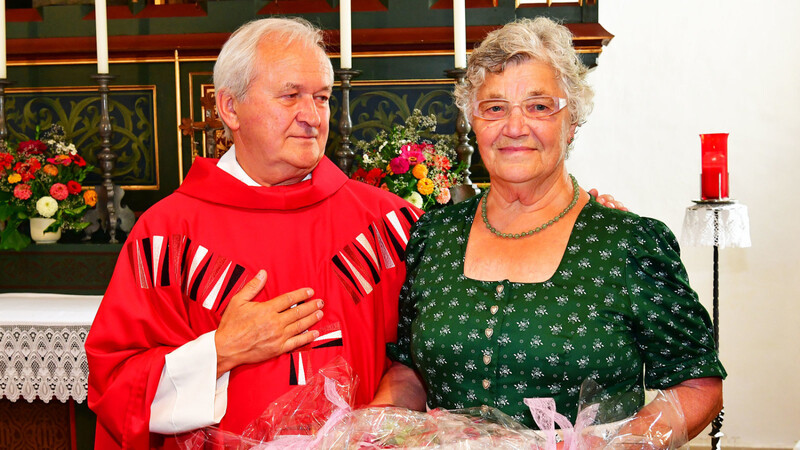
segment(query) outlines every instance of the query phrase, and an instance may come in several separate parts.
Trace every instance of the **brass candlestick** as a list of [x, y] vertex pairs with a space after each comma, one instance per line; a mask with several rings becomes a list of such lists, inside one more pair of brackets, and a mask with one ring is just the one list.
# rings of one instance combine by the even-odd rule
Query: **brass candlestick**
[[109, 113], [109, 82], [116, 77], [108, 74], [96, 74], [91, 77], [96, 80], [99, 85], [99, 90], [101, 101], [101, 119], [99, 125], [99, 135], [101, 139], [101, 150], [98, 155], [98, 159], [102, 170], [103, 181], [102, 184], [106, 192], [106, 202], [105, 206], [108, 213], [108, 223], [106, 224], [110, 239], [109, 243], [118, 243], [116, 238], [117, 216], [114, 204], [114, 187], [112, 175], [117, 157], [117, 155], [111, 151], [111, 138], [112, 130]]
[[349, 96], [351, 87], [350, 80], [358, 76], [362, 73], [360, 70], [348, 69], [339, 69], [334, 72], [341, 80], [342, 98], [342, 102], [341, 106], [342, 110], [339, 128], [341, 136], [341, 144], [339, 149], [336, 153], [337, 165], [345, 174], [349, 176], [351, 171], [354, 157], [354, 152], [350, 146], [350, 136], [352, 129], [352, 122], [349, 110], [350, 106], [350, 100]]
[[[475, 149], [469, 143], [469, 139], [468, 135], [471, 130], [471, 127], [463, 111], [459, 107], [456, 125], [456, 130], [458, 138], [458, 144], [456, 151], [458, 156], [459, 162], [464, 164], [464, 180], [461, 184], [452, 188], [451, 193], [454, 203], [460, 202], [473, 196], [481, 191], [470, 179], [471, 171], [469, 170], [471, 165], [471, 159]], [[456, 84], [463, 84], [466, 76], [466, 69], [460, 68], [457, 68], [445, 71], [447, 76], [454, 79]]]

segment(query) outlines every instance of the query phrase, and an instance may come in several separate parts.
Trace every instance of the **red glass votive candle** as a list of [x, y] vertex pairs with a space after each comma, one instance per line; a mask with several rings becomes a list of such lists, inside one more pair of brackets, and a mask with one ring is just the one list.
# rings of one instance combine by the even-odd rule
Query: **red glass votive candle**
[[704, 200], [729, 198], [729, 190], [727, 160], [727, 145], [728, 133], [715, 133], [711, 134], [701, 134], [702, 167], [701, 182], [701, 198]]

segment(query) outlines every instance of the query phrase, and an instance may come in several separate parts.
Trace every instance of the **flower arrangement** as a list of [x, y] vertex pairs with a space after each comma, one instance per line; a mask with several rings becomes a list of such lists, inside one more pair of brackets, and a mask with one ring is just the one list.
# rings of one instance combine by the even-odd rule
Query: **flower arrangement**
[[7, 143], [0, 141], [0, 222], [5, 220], [5, 227], [0, 234], [0, 249], [21, 249], [30, 243], [30, 239], [19, 232], [18, 227], [26, 219], [40, 217], [55, 220], [45, 231], [55, 231], [59, 229], [81, 230], [88, 226], [82, 219], [85, 210], [96, 205], [97, 193], [92, 189], [84, 190], [81, 183], [92, 168], [78, 153], [74, 144], [67, 142], [62, 128], [55, 124], [39, 138], [38, 127], [36, 139], [18, 143], [15, 149], [9, 149]]
[[417, 108], [405, 120], [405, 125], [393, 125], [389, 131], [382, 130], [370, 142], [358, 141], [354, 145], [359, 154], [356, 158], [357, 169], [351, 178], [385, 189], [403, 198], [418, 207], [427, 210], [447, 204], [451, 199], [450, 188], [463, 180], [463, 167], [458, 163], [455, 149], [455, 139], [451, 136], [434, 134], [437, 123], [434, 115], [424, 116]]

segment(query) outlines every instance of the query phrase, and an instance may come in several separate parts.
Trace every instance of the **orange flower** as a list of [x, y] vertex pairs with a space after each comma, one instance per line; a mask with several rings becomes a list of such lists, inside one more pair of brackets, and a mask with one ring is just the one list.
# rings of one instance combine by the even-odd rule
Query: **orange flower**
[[83, 196], [85, 204], [89, 206], [89, 207], [93, 207], [96, 205], [97, 201], [97, 194], [95, 190], [91, 189], [84, 191]]
[[423, 164], [418, 164], [413, 167], [412, 172], [413, 176], [418, 179], [420, 180], [427, 177], [428, 173], [428, 168]]
[[58, 168], [55, 166], [51, 164], [46, 164], [42, 169], [45, 173], [51, 176], [55, 176], [58, 175]]
[[22, 179], [21, 175], [17, 173], [12, 173], [8, 178], [7, 180], [9, 184], [14, 184], [20, 182]]
[[424, 195], [428, 195], [432, 193], [434, 189], [434, 185], [433, 181], [428, 178], [421, 178], [417, 183], [417, 189], [420, 194]]

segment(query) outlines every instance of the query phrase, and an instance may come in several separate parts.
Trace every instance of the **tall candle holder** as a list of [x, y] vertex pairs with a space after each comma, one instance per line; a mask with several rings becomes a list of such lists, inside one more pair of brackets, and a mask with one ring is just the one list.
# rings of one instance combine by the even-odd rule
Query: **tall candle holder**
[[349, 96], [351, 87], [350, 80], [358, 76], [362, 73], [360, 70], [348, 69], [336, 69], [335, 74], [341, 79], [342, 99], [341, 107], [342, 109], [339, 127], [341, 138], [341, 144], [339, 149], [336, 153], [336, 161], [338, 166], [346, 175], [350, 175], [355, 153], [350, 146], [350, 135], [352, 131], [352, 120], [350, 114], [350, 100]]
[[[471, 166], [471, 159], [475, 149], [469, 143], [469, 139], [468, 135], [471, 130], [471, 127], [463, 111], [458, 107], [458, 115], [456, 121], [456, 130], [458, 138], [458, 144], [456, 150], [459, 162], [464, 164], [464, 179], [462, 183], [452, 188], [451, 192], [454, 204], [472, 197], [481, 191], [470, 179], [471, 172], [469, 169]], [[456, 84], [461, 84], [465, 83], [466, 69], [460, 68], [456, 68], [445, 71], [447, 76], [454, 79]]]
[[8, 137], [8, 130], [6, 120], [5, 108], [6, 88], [14, 83], [4, 78], [0, 78], [0, 138], [4, 143]]
[[114, 204], [114, 186], [112, 175], [117, 157], [111, 150], [111, 138], [112, 130], [109, 112], [109, 82], [116, 77], [109, 74], [97, 74], [91, 76], [98, 82], [101, 101], [100, 111], [101, 115], [99, 126], [99, 135], [101, 139], [101, 150], [98, 157], [102, 171], [103, 183], [106, 193], [106, 207], [108, 214], [108, 223], [106, 224], [110, 239], [109, 243], [118, 243], [116, 238], [117, 216]]
[[[751, 245], [747, 207], [731, 199], [719, 200], [694, 200], [695, 205], [687, 208], [684, 219], [681, 240], [682, 245], [701, 246], [713, 246], [712, 272], [713, 276], [712, 285], [712, 295], [713, 299], [712, 314], [713, 336], [715, 349], [719, 352], [720, 343], [719, 322], [719, 249], [727, 247], [736, 248], [745, 248]], [[719, 450], [721, 439], [725, 434], [721, 431], [724, 415], [724, 409], [713, 419], [710, 433], [712, 450]]]

